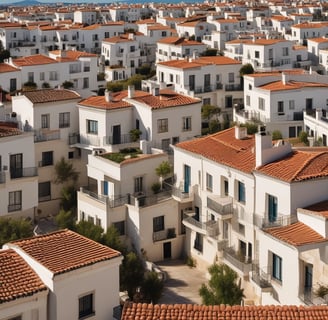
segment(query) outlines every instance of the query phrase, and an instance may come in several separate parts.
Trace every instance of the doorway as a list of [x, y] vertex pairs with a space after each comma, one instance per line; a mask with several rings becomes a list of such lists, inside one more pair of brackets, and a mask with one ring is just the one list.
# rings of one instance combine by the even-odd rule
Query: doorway
[[163, 243], [163, 249], [164, 259], [171, 259], [171, 242], [167, 242]]

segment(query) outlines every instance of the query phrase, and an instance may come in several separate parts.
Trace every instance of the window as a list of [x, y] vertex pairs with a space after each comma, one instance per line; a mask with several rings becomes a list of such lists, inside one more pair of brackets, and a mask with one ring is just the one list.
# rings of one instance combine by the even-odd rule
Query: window
[[199, 233], [197, 231], [194, 243], [194, 249], [195, 249], [201, 252], [203, 251], [203, 236]]
[[284, 115], [284, 102], [282, 101], [278, 101], [278, 115]]
[[280, 281], [282, 281], [282, 258], [275, 254], [272, 254], [272, 277], [277, 280]]
[[162, 36], [165, 37], [167, 36], [167, 32], [166, 31], [162, 31]]
[[258, 100], [259, 109], [261, 110], [265, 110], [265, 100], [263, 98], [259, 97]]
[[38, 194], [39, 202], [46, 201], [52, 200], [51, 199], [51, 183], [52, 182], [49, 181], [45, 182], [39, 183], [38, 188]]
[[207, 173], [206, 174], [206, 188], [207, 190], [212, 192], [213, 190], [213, 179], [212, 175], [211, 175]]
[[249, 106], [250, 106], [250, 96], [248, 95], [246, 95], [246, 105]]
[[44, 114], [42, 115], [41, 116], [41, 128], [50, 128], [50, 114]]
[[183, 131], [191, 131], [191, 118], [190, 116], [188, 117], [183, 117]]
[[34, 82], [34, 72], [28, 72], [28, 82]]
[[260, 58], [260, 52], [259, 51], [255, 51], [255, 58]]
[[130, 52], [135, 52], [135, 46], [130, 46]]
[[70, 112], [62, 112], [64, 113], [59, 113], [59, 128], [66, 128], [70, 126]]
[[277, 218], [277, 197], [270, 195], [268, 195], [268, 214], [269, 222], [275, 222]]
[[142, 192], [143, 190], [143, 177], [136, 177], [134, 180], [134, 192], [137, 193]]
[[92, 216], [88, 216], [88, 222], [90, 222], [90, 223], [94, 224], [94, 217]]
[[211, 98], [203, 98], [203, 105], [210, 105], [211, 103]]
[[245, 187], [244, 183], [243, 183], [239, 181], [238, 182], [238, 200], [239, 202], [244, 203], [246, 202], [245, 195]]
[[93, 293], [89, 293], [91, 294], [88, 294], [79, 298], [79, 319], [83, 318], [87, 316], [90, 316], [95, 314], [93, 306], [94, 304], [94, 300], [93, 302], [94, 297]]
[[289, 52], [288, 47], [284, 47], [283, 49], [282, 47], [282, 55], [284, 56], [288, 56], [289, 54]]
[[40, 72], [40, 81], [44, 81], [45, 79], [45, 73], [44, 72]]
[[164, 230], [164, 216], [157, 216], [159, 217], [154, 217], [153, 220], [153, 232], [156, 232]]
[[89, 78], [83, 78], [83, 89], [89, 88]]
[[54, 81], [58, 80], [57, 72], [55, 71], [50, 71], [49, 80]]
[[295, 108], [295, 100], [289, 100], [289, 110], [294, 110]]
[[69, 151], [68, 154], [68, 159], [73, 159], [74, 157], [74, 151]]
[[120, 236], [126, 235], [125, 234], [125, 221], [119, 221], [121, 222], [117, 222], [113, 223], [114, 226], [117, 230]]
[[168, 120], [167, 118], [165, 119], [158, 119], [157, 121], [158, 133], [161, 133], [168, 132]]
[[11, 92], [16, 90], [17, 88], [17, 80], [16, 78], [12, 78], [11, 80], [10, 78], [10, 90]]
[[21, 210], [22, 206], [22, 191], [12, 191], [14, 192], [9, 192], [9, 199], [8, 212], [17, 211], [17, 210]]
[[42, 152], [42, 161], [41, 166], [46, 166], [53, 165], [53, 151], [49, 151], [47, 152]]
[[228, 75], [228, 79], [229, 83], [233, 83], [234, 81], [234, 73], [229, 73]]
[[92, 120], [87, 120], [87, 133], [92, 134], [98, 134], [98, 121]]
[[227, 196], [229, 195], [229, 184], [228, 180], [224, 179], [223, 183], [224, 183], [223, 189], [224, 191], [224, 195]]
[[96, 216], [96, 226], [101, 226], [101, 219]]

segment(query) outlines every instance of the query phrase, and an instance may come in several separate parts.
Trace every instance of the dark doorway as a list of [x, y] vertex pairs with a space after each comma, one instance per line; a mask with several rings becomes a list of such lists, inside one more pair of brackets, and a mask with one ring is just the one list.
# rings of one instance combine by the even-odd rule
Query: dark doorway
[[120, 144], [121, 142], [121, 129], [120, 125], [116, 125], [114, 126], [113, 127], [113, 144]]
[[165, 242], [167, 243], [163, 243], [163, 249], [164, 255], [164, 259], [171, 259], [171, 242]]

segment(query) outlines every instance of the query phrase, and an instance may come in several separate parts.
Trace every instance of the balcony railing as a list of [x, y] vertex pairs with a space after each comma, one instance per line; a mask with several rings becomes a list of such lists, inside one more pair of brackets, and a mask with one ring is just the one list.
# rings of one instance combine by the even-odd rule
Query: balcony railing
[[134, 195], [136, 196], [130, 195], [129, 198], [129, 204], [134, 205], [140, 207], [144, 207], [154, 205], [164, 200], [171, 198], [171, 191], [169, 190], [164, 190], [160, 192], [151, 196], [147, 196], [146, 194]]
[[129, 203], [129, 199], [128, 195], [124, 195], [124, 196], [121, 195], [113, 197], [109, 197], [105, 195], [98, 194], [87, 189], [88, 188], [81, 187], [80, 189], [80, 193], [81, 192], [88, 195], [90, 197], [107, 205], [108, 207], [113, 208], [121, 206], [126, 204]]
[[183, 219], [183, 223], [191, 225], [197, 228], [199, 232], [203, 234], [211, 237], [215, 237], [219, 235], [219, 230], [217, 222], [211, 220], [204, 223], [197, 220], [192, 217], [187, 217]]
[[85, 145], [100, 146], [100, 138], [98, 136], [94, 135], [80, 135], [79, 137], [80, 143]]
[[179, 188], [172, 186], [172, 195], [177, 201], [182, 202], [189, 202], [193, 200], [193, 193], [190, 189], [189, 192], [187, 192], [184, 191]]
[[221, 215], [221, 216], [232, 217], [233, 211], [233, 200], [231, 197], [211, 196], [212, 197], [207, 197], [207, 208]]
[[326, 305], [327, 303], [326, 299], [320, 297], [314, 292], [313, 287], [304, 287], [302, 291], [301, 293], [300, 291], [299, 298], [307, 305]]
[[268, 228], [282, 226], [286, 226], [294, 223], [297, 222], [297, 216], [295, 215], [285, 215], [279, 214], [276, 219], [272, 220], [267, 217], [260, 216], [255, 214], [253, 224], [260, 228]]
[[15, 169], [10, 169], [10, 175], [11, 179], [13, 179], [25, 177], [32, 177], [37, 176], [37, 167], [29, 167], [25, 168]]
[[242, 91], [242, 86], [239, 84], [226, 84], [225, 87], [225, 91]]
[[237, 269], [243, 273], [243, 275], [247, 275], [252, 269], [252, 262], [250, 258], [240, 254], [240, 253], [235, 251], [232, 247], [228, 248], [223, 249], [223, 254], [224, 260], [229, 263]]
[[163, 240], [175, 238], [176, 236], [175, 228], [169, 228], [156, 232], [153, 233], [153, 240], [154, 242], [158, 241], [162, 241]]
[[271, 284], [271, 275], [270, 268], [267, 268], [267, 272], [266, 273], [263, 269], [259, 268], [258, 264], [253, 264], [252, 269], [252, 279], [259, 287], [264, 288], [268, 288], [272, 287]]
[[6, 182], [6, 175], [4, 171], [0, 171], [0, 184], [2, 184]]
[[132, 141], [131, 136], [130, 134], [124, 134], [117, 137], [111, 136], [109, 136], [103, 137], [103, 144], [106, 145], [127, 144], [126, 143], [136, 142], [134, 141]]
[[68, 144], [70, 145], [74, 145], [75, 144], [80, 143], [80, 135], [77, 133], [73, 133], [69, 134], [68, 140]]
[[39, 131], [35, 132], [34, 138], [34, 142], [40, 142], [47, 141], [56, 140], [60, 139], [60, 130], [51, 130], [47, 131]]

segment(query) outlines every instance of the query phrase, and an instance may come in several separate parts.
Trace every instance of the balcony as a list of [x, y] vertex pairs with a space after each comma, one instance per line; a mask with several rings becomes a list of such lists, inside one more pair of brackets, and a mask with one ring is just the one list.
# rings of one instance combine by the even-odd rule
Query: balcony
[[[177, 201], [181, 203], [193, 202], [194, 195], [193, 190], [189, 190], [189, 192], [185, 192], [180, 188], [179, 188], [172, 186], [172, 197]], [[190, 189], [192, 189], [191, 187]]]
[[253, 220], [253, 224], [262, 229], [262, 228], [266, 228], [277, 227], [286, 226], [294, 223], [297, 222], [297, 216], [295, 215], [285, 215], [279, 214], [276, 219], [272, 220], [267, 217], [262, 216], [255, 214]]
[[34, 137], [34, 141], [35, 143], [54, 140], [59, 140], [60, 138], [60, 130], [39, 130], [41, 131], [36, 131]]
[[103, 137], [103, 144], [106, 145], [126, 144], [129, 143], [136, 142], [131, 139], [131, 135], [129, 134], [124, 134], [116, 137], [112, 136], [107, 136]]
[[263, 269], [259, 268], [258, 264], [253, 264], [252, 268], [252, 272], [251, 279], [254, 283], [262, 289], [272, 288], [271, 281], [271, 273], [269, 267], [265, 272]]
[[153, 242], [162, 241], [164, 240], [176, 238], [176, 235], [175, 228], [169, 228], [156, 232], [153, 233]]
[[223, 254], [224, 262], [236, 271], [244, 276], [248, 276], [249, 273], [252, 269], [252, 262], [250, 258], [243, 255], [241, 253], [234, 250], [232, 246], [227, 248], [223, 249]]
[[25, 177], [32, 177], [37, 176], [37, 167], [29, 167], [25, 168], [22, 168], [10, 169], [10, 175], [11, 179], [15, 179]]
[[81, 144], [89, 146], [100, 146], [100, 138], [96, 135], [79, 135], [80, 144]]
[[305, 287], [300, 290], [302, 290], [299, 295], [300, 300], [304, 302], [305, 305], [327, 305], [327, 299], [319, 297], [314, 291], [312, 287]]
[[4, 171], [0, 171], [0, 184], [4, 184], [6, 181], [6, 175]]
[[146, 194], [141, 193], [138, 195], [133, 195], [135, 196], [130, 195], [128, 203], [135, 206], [140, 208], [158, 204], [159, 203], [166, 200], [171, 198], [171, 191], [169, 190], [164, 190], [160, 192], [151, 196], [147, 196]]
[[226, 84], [225, 87], [225, 91], [241, 91], [243, 90], [241, 84]]
[[212, 211], [213, 211], [221, 216], [221, 219], [225, 220], [227, 219], [231, 219], [233, 215], [233, 199], [230, 197], [224, 197], [212, 195], [207, 197], [207, 208]]
[[113, 208], [121, 206], [127, 204], [129, 200], [128, 195], [123, 196], [121, 195], [113, 197], [109, 197], [105, 195], [98, 194], [87, 189], [88, 188], [82, 187], [80, 188], [80, 192], [90, 197], [90, 198], [100, 202], [107, 205], [109, 208]]
[[215, 238], [219, 235], [219, 230], [218, 226], [217, 221], [213, 221], [211, 220], [204, 223], [201, 222], [197, 220], [192, 217], [187, 217], [183, 219], [183, 224], [187, 227], [197, 232], [207, 236]]
[[77, 133], [73, 133], [69, 134], [68, 140], [68, 144], [70, 145], [74, 145], [75, 144], [80, 143], [80, 135]]

